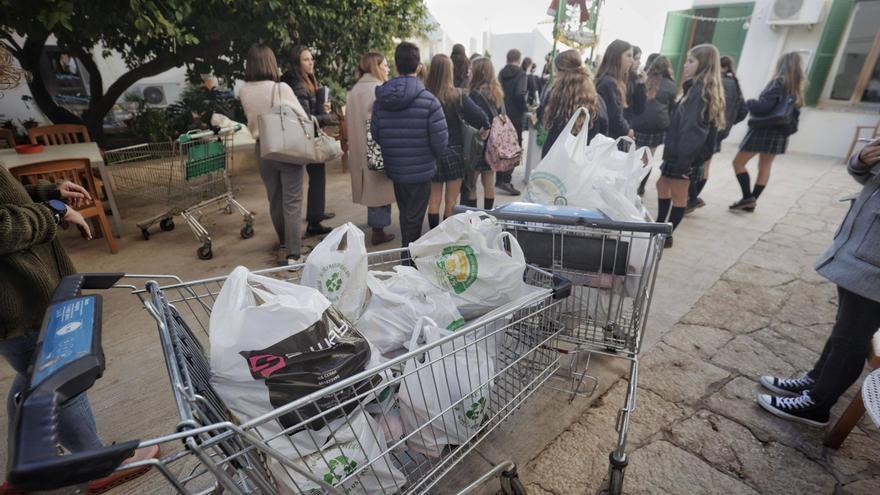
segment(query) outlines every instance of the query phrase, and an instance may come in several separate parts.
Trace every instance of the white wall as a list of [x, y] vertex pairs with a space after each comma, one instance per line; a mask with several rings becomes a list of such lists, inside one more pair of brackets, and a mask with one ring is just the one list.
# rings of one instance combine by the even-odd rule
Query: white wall
[[600, 10], [598, 22], [599, 41], [596, 53], [603, 53], [608, 45], [617, 38], [623, 39], [641, 48], [643, 52], [643, 58], [654, 52], [659, 52], [665, 27], [667, 12], [691, 8], [694, 0], [608, 0]]
[[[754, 15], [738, 66], [737, 73], [746, 98], [756, 98], [773, 75], [779, 56], [790, 51], [800, 51], [810, 62], [815, 55], [824, 27], [824, 22], [831, 0], [825, 0], [825, 10], [821, 23], [811, 28], [803, 26], [771, 28], [766, 22], [772, 0], [756, 0]], [[875, 110], [851, 108], [821, 100], [816, 108], [803, 108], [798, 133], [790, 138], [789, 151], [840, 157], [846, 153], [851, 143], [855, 127], [861, 125], [875, 125], [880, 118]], [[740, 141], [748, 130], [744, 121], [731, 132], [730, 142]], [[737, 3], [738, 0], [732, 0], [727, 2], [716, 1], [711, 3]]]
[[545, 55], [551, 51], [552, 47], [552, 42], [537, 29], [529, 33], [493, 34], [490, 36], [488, 49], [491, 55], [493, 64], [498, 71], [506, 64], [506, 55], [509, 50], [514, 48], [520, 50], [523, 58], [530, 57], [537, 66], [536, 73], [540, 75], [543, 68]]
[[[0, 100], [0, 113], [3, 119], [14, 119], [19, 126], [21, 121], [33, 118], [42, 124], [50, 123], [33, 101], [27, 102], [22, 101], [21, 97], [31, 95], [26, 83], [23, 82], [18, 88], [0, 92], [3, 96]], [[117, 79], [128, 70], [120, 54], [113, 52], [109, 57], [96, 59], [96, 63], [102, 75], [104, 91]], [[184, 67], [178, 67], [148, 78], [143, 79], [136, 84], [149, 83], [179, 83], [182, 88], [186, 80], [186, 72]], [[93, 52], [97, 54], [101, 53], [100, 47], [96, 47]], [[53, 45], [56, 41], [51, 38], [46, 45]]]

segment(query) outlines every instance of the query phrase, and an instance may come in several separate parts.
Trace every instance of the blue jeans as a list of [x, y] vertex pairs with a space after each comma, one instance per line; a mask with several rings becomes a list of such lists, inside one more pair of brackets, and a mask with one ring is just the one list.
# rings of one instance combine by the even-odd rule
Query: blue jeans
[[[97, 449], [103, 446], [97, 431], [95, 420], [86, 395], [82, 393], [72, 398], [61, 405], [59, 420], [59, 437], [61, 445], [70, 452], [78, 452]], [[4, 340], [0, 340], [0, 353], [17, 373], [7, 398], [8, 436], [11, 434], [14, 415], [16, 410], [16, 403], [15, 396], [24, 391], [26, 384], [26, 372], [35, 352], [38, 333], [31, 331], [22, 336]]]
[[378, 207], [368, 207], [368, 225], [372, 228], [378, 229], [388, 227], [391, 223], [391, 204]]

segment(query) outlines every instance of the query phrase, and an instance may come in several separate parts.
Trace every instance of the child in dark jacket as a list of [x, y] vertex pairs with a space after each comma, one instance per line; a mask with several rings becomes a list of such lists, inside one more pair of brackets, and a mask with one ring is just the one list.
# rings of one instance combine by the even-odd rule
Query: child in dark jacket
[[[745, 119], [748, 113], [738, 80], [735, 76], [733, 58], [726, 56], [720, 57], [721, 65], [722, 82], [725, 98], [725, 129], [719, 129], [713, 154], [721, 151], [721, 143], [729, 134], [733, 126]], [[711, 157], [703, 165], [702, 178], [692, 180], [689, 186], [689, 197], [687, 211], [688, 213], [697, 208], [702, 208], [706, 204], [699, 196], [708, 180]]]
[[[718, 49], [712, 45], [698, 45], [690, 50], [684, 68], [684, 76], [693, 81], [676, 108], [666, 135], [661, 178], [657, 181], [658, 197], [658, 207], [657, 222], [665, 222], [669, 219], [675, 230], [683, 219], [687, 205], [688, 187], [694, 167], [699, 167], [713, 152], [718, 129], [724, 128], [724, 96], [720, 78]], [[665, 243], [670, 248], [673, 241], [670, 236]]]
[[616, 139], [622, 136], [635, 137], [630, 124], [625, 117], [627, 94], [627, 84], [633, 59], [633, 47], [627, 42], [619, 39], [613, 41], [607, 48], [598, 71], [598, 76], [596, 85], [597, 91], [604, 100], [609, 120], [608, 137]]
[[[656, 56], [648, 68], [646, 86], [646, 96], [648, 100], [642, 111], [633, 115], [631, 123], [635, 133], [636, 146], [650, 148], [652, 155], [656, 152], [657, 147], [663, 143], [675, 104], [677, 89], [673, 76], [671, 63], [667, 57], [661, 56]], [[639, 195], [643, 195], [649, 175], [646, 175], [638, 189]]]
[[427, 78], [426, 87], [441, 103], [445, 115], [449, 134], [448, 145], [444, 153], [438, 160], [437, 174], [433, 178], [428, 213], [429, 228], [433, 229], [440, 223], [440, 208], [445, 199], [443, 217], [446, 218], [452, 215], [452, 210], [458, 198], [465, 173], [465, 167], [463, 155], [462, 121], [479, 130], [487, 130], [490, 125], [489, 119], [482, 109], [478, 106], [461, 90], [454, 87], [453, 64], [450, 58], [444, 54], [437, 54], [432, 58]]
[[[758, 199], [769, 181], [771, 167], [776, 155], [785, 153], [789, 136], [797, 132], [800, 109], [804, 102], [803, 95], [806, 81], [801, 58], [797, 52], [791, 52], [784, 55], [777, 65], [776, 74], [761, 94], [758, 100], [749, 100], [746, 104], [752, 117], [749, 122], [749, 131], [740, 146], [740, 150], [734, 158], [733, 166], [742, 191], [742, 198], [730, 206], [730, 210], [754, 211]], [[787, 121], [771, 125], [761, 122], [761, 117], [767, 116], [788, 99], [793, 108]], [[759, 171], [753, 190], [750, 186], [750, 178], [745, 166], [757, 153], [759, 157], [758, 165]]]
[[395, 62], [400, 75], [388, 81], [376, 89], [376, 96], [371, 119], [371, 132], [375, 141], [381, 147], [386, 174], [394, 184], [395, 198], [399, 209], [402, 244], [405, 248], [420, 237], [431, 191], [431, 180], [437, 171], [437, 159], [443, 155], [448, 143], [448, 130], [445, 117], [440, 103], [424, 86], [416, 76], [420, 63], [419, 47], [409, 42], [403, 42], [395, 49]]

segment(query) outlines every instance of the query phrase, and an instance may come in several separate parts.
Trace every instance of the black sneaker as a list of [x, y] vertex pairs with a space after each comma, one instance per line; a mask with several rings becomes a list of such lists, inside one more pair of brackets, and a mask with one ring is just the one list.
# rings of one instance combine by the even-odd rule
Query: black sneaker
[[756, 203], [756, 199], [750, 196], [750, 197], [741, 199], [729, 206], [729, 210], [739, 210], [754, 211]]
[[811, 389], [815, 382], [806, 372], [802, 376], [795, 378], [781, 378], [770, 376], [761, 376], [759, 381], [763, 387], [778, 395], [785, 396], [800, 396], [803, 392]]
[[802, 395], [795, 397], [778, 397], [760, 393], [757, 397], [757, 401], [760, 406], [772, 414], [778, 417], [799, 422], [817, 427], [824, 427], [828, 425], [830, 418], [830, 414], [828, 410], [820, 407], [812, 400], [808, 392], [804, 392]]

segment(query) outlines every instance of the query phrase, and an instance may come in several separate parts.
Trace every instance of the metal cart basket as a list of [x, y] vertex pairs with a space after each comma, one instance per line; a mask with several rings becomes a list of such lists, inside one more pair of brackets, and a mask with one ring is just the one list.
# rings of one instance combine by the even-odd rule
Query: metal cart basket
[[[571, 291], [568, 280], [528, 265], [524, 280], [535, 289], [519, 299], [467, 324], [446, 337], [421, 346], [245, 423], [234, 418], [210, 382], [210, 365], [206, 341], [212, 305], [226, 278], [220, 277], [184, 283], [169, 275], [166, 286], [155, 282], [163, 276], [153, 276], [142, 290], [130, 286], [156, 322], [180, 422], [174, 434], [150, 440], [123, 444], [133, 448], [162, 444], [163, 458], [143, 463], [155, 466], [176, 492], [256, 494], [298, 493], [426, 493], [432, 490], [453, 468], [556, 372], [561, 362], [557, 349], [562, 303]], [[463, 494], [500, 473], [504, 493], [525, 493], [511, 461], [502, 463], [464, 488]], [[413, 428], [399, 429], [398, 405], [402, 402], [439, 404]], [[370, 269], [387, 270], [407, 259], [407, 250], [399, 249], [369, 254]], [[340, 337], [353, 330], [343, 317], [330, 310], [328, 323]], [[287, 266], [257, 272], [280, 276], [296, 282], [300, 272], [290, 272]], [[35, 471], [13, 469], [19, 483]], [[432, 444], [438, 445], [438, 452], [427, 452], [411, 446]], [[38, 466], [44, 474], [48, 468], [32, 461], [24, 467]], [[86, 466], [107, 466], [92, 459]]]
[[237, 212], [244, 218], [240, 236], [244, 239], [254, 236], [253, 214], [235, 199], [228, 174], [233, 158], [233, 135], [241, 126], [237, 125], [215, 131], [192, 131], [182, 135], [176, 140], [165, 142], [149, 143], [106, 151], [105, 158], [115, 191], [121, 197], [137, 200], [141, 203], [163, 205], [161, 211], [138, 223], [145, 241], [150, 239], [149, 228], [158, 223], [161, 230], [168, 231], [174, 228], [173, 216], [181, 215], [201, 244], [196, 255], [201, 259], [209, 259], [213, 257], [211, 236], [200, 220], [209, 207], [222, 207], [227, 214]]
[[527, 203], [512, 203], [490, 211], [504, 228], [516, 237], [529, 263], [547, 269], [572, 281], [572, 295], [563, 302], [562, 315], [564, 326], [559, 339], [570, 344], [566, 350], [572, 357], [567, 369], [571, 384], [571, 400], [583, 390], [585, 381], [591, 381], [593, 386], [586, 395], [592, 394], [599, 382], [587, 373], [591, 354], [596, 353], [628, 360], [630, 365], [627, 393], [623, 407], [619, 410], [616, 427], [618, 434], [617, 446], [610, 454], [609, 491], [613, 494], [620, 493], [627, 460], [625, 450], [630, 416], [635, 409], [638, 374], [638, 360], [665, 238], [671, 234], [671, 226], [667, 224], [612, 221], [598, 211], [571, 207], [545, 206]]

